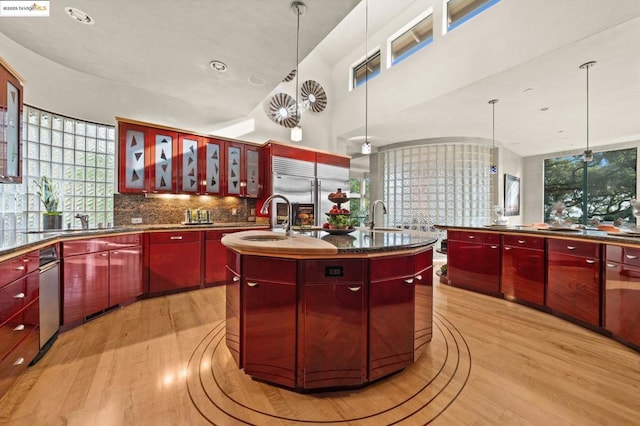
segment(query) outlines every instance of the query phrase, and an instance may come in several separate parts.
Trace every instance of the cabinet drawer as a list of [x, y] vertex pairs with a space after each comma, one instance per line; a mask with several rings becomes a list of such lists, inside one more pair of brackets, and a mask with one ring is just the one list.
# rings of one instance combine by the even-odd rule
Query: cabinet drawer
[[0, 359], [4, 358], [11, 351], [23, 340], [24, 340], [31, 330], [38, 326], [39, 314], [39, 301], [35, 300], [24, 309], [20, 311], [3, 323], [0, 324]]
[[519, 247], [532, 249], [543, 250], [544, 248], [544, 238], [528, 236], [522, 235], [523, 236], [513, 235], [503, 235], [503, 245], [506, 246]]
[[607, 260], [613, 262], [622, 263], [628, 265], [636, 266], [640, 266], [640, 248], [627, 247], [607, 245], [606, 250]]
[[297, 263], [295, 260], [256, 256], [243, 256], [243, 269], [246, 280], [262, 282], [267, 281], [278, 283], [296, 284]]
[[492, 244], [500, 244], [500, 238], [501, 234], [497, 233], [489, 232], [459, 231], [451, 231], [447, 231], [447, 236], [448, 240], [472, 242]]
[[38, 329], [36, 328], [29, 332], [29, 333], [14, 350], [11, 351], [5, 358], [0, 361], [0, 396], [6, 391], [14, 381], [27, 367], [37, 353], [39, 348], [39, 338]]
[[189, 232], [163, 232], [153, 233], [149, 235], [150, 244], [161, 244], [174, 243], [195, 242], [199, 242], [201, 239], [201, 231], [191, 231]]
[[38, 268], [39, 259], [38, 252], [36, 251], [1, 262], [0, 263], [0, 287], [10, 283], [34, 271]]
[[92, 239], [72, 240], [61, 242], [63, 259], [65, 257], [96, 252], [108, 250], [109, 249], [108, 245], [109, 241], [105, 238], [96, 238]]
[[600, 244], [581, 241], [575, 241], [555, 239], [547, 239], [547, 247], [549, 252], [589, 258], [595, 258], [599, 259], [600, 255]]
[[304, 280], [305, 284], [316, 283], [320, 284], [327, 283], [347, 283], [354, 282], [361, 283], [364, 277], [364, 261], [359, 259], [339, 259], [334, 260], [310, 260], [304, 261]]
[[415, 262], [415, 273], [421, 272], [427, 269], [432, 267], [433, 261], [433, 249], [431, 248], [427, 250], [419, 253], [414, 256]]
[[25, 306], [25, 300], [27, 297], [25, 290], [25, 279], [20, 279], [1, 288], [0, 289], [0, 324], [12, 317]]
[[415, 270], [415, 261], [413, 255], [405, 255], [403, 256], [397, 256], [371, 259], [369, 268], [370, 272], [370, 280], [371, 282], [393, 278], [401, 278], [413, 275]]
[[240, 275], [241, 271], [241, 255], [233, 250], [227, 249], [226, 252], [226, 263], [227, 267], [237, 275]]

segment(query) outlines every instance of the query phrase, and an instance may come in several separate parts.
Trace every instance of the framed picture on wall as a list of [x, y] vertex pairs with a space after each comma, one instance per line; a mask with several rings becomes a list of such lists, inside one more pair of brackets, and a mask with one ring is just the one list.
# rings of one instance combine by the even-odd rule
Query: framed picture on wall
[[520, 178], [509, 174], [504, 174], [504, 198], [505, 216], [516, 216], [520, 215]]

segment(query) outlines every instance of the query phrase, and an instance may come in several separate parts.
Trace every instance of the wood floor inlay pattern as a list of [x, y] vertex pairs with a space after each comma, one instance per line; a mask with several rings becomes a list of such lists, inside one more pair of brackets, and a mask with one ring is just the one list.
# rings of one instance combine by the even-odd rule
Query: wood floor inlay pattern
[[458, 396], [467, 382], [471, 371], [471, 355], [465, 339], [455, 326], [443, 316], [436, 313], [434, 317], [434, 339], [416, 363], [398, 374], [390, 376], [361, 389], [300, 394], [292, 391], [253, 380], [237, 368], [224, 342], [225, 330], [224, 321], [218, 322], [193, 352], [188, 365], [187, 386], [190, 398], [199, 413], [211, 424], [222, 425], [240, 424], [255, 425], [288, 424], [324, 425], [331, 424], [368, 425], [427, 424], [443, 413]]

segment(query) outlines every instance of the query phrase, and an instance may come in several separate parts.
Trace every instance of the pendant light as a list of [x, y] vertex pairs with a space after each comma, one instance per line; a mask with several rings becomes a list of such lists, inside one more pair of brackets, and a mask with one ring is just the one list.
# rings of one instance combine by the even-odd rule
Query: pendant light
[[583, 162], [587, 163], [593, 160], [593, 155], [592, 151], [589, 147], [589, 68], [596, 64], [596, 61], [591, 61], [580, 65], [580, 69], [586, 69], [586, 148], [583, 154]]
[[367, 155], [371, 154], [371, 144], [368, 140], [368, 71], [369, 67], [368, 60], [368, 2], [369, 1], [365, 0], [365, 60], [364, 64], [365, 72], [365, 80], [364, 84], [365, 88], [365, 136], [364, 141], [361, 148], [361, 153]]
[[492, 163], [490, 167], [490, 174], [498, 174], [498, 167], [495, 160], [495, 105], [498, 101], [498, 99], [491, 99], [488, 103], [492, 105], [492, 149], [491, 153]]
[[291, 11], [296, 15], [297, 19], [296, 42], [296, 69], [295, 78], [296, 82], [295, 84], [296, 88], [295, 107], [295, 115], [296, 125], [291, 130], [291, 141], [296, 142], [302, 141], [302, 128], [300, 125], [300, 113], [298, 97], [298, 93], [299, 89], [298, 84], [298, 79], [299, 71], [298, 73], [299, 61], [299, 46], [300, 24], [300, 18], [306, 11], [306, 6], [303, 2], [297, 1], [291, 2]]

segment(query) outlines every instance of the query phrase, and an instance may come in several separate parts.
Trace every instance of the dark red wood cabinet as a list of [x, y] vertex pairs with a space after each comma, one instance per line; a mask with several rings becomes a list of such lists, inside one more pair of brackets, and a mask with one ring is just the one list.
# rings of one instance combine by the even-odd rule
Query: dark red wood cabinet
[[4, 393], [17, 377], [31, 363], [39, 348], [39, 282], [38, 261], [38, 250], [4, 261], [0, 262], [0, 396]]
[[366, 376], [367, 321], [366, 304], [367, 287], [364, 281], [365, 273], [365, 261], [361, 259], [345, 259], [327, 260], [301, 260], [302, 267], [299, 278], [304, 284], [301, 288], [298, 321], [298, 387], [306, 389], [359, 385], [365, 382]]
[[289, 387], [295, 387], [296, 337], [296, 299], [297, 295], [296, 276], [296, 268], [297, 264], [295, 260], [254, 256], [243, 256], [241, 298], [243, 306], [244, 318], [242, 325], [242, 355], [244, 370], [247, 374]]
[[148, 235], [149, 241], [149, 263], [148, 267], [149, 293], [156, 293], [169, 292], [202, 285], [202, 263], [201, 259], [202, 253], [202, 231], [175, 231], [173, 232], [156, 232]]
[[500, 295], [500, 257], [501, 253], [500, 234], [495, 233], [471, 231], [455, 231], [449, 230], [447, 234], [448, 240], [448, 267], [447, 274], [450, 285], [493, 295]]
[[414, 361], [418, 359], [427, 346], [427, 343], [431, 341], [433, 328], [433, 248], [428, 249], [418, 253], [414, 257], [415, 261], [414, 320]]
[[403, 255], [397, 256], [370, 259], [369, 270], [370, 287], [369, 292], [369, 366], [368, 377], [370, 381], [374, 380], [406, 367], [413, 362], [414, 354], [414, 317], [415, 265], [413, 256]]
[[241, 369], [244, 362], [240, 348], [242, 339], [241, 314], [242, 307], [241, 292], [241, 277], [242, 270], [241, 259], [241, 255], [234, 251], [226, 249], [226, 265], [225, 269], [226, 275], [225, 298], [226, 333], [225, 338], [226, 344], [232, 356]]
[[260, 197], [262, 185], [260, 159], [260, 147], [255, 145], [226, 141], [225, 146], [226, 153], [225, 158], [225, 175], [224, 179], [226, 183], [225, 195], [253, 198]]
[[583, 241], [555, 239], [547, 239], [547, 287], [546, 306], [555, 311], [595, 326], [601, 326], [601, 276], [600, 272], [601, 244]]
[[0, 183], [22, 183], [22, 152], [23, 84], [8, 64], [6, 64], [0, 57]]
[[243, 229], [227, 229], [223, 230], [217, 230], [205, 231], [205, 255], [204, 259], [205, 285], [211, 285], [224, 284], [227, 280], [227, 276], [225, 268], [227, 257], [227, 249], [221, 242], [222, 237], [230, 233], [243, 231]]
[[640, 248], [607, 245], [606, 250], [604, 327], [614, 335], [640, 347]]
[[502, 245], [502, 262], [501, 289], [505, 298], [526, 301], [540, 306], [544, 306], [545, 288], [545, 253], [544, 238], [525, 235], [504, 235]]
[[142, 255], [141, 234], [129, 234], [119, 236], [63, 241], [61, 250], [62, 256], [63, 325], [67, 326], [80, 321], [91, 315], [102, 311], [112, 306], [132, 301], [141, 296], [143, 292]]

